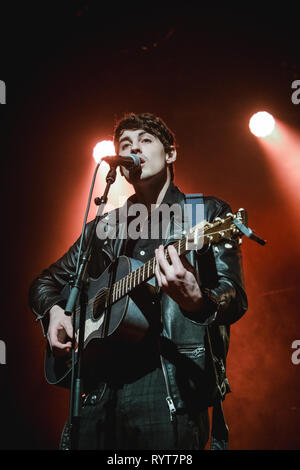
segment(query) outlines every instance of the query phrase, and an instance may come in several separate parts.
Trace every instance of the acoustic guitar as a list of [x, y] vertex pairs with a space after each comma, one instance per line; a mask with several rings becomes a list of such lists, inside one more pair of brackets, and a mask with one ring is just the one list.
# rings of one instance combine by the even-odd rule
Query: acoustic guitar
[[[98, 278], [89, 278], [86, 294], [83, 352], [82, 356], [83, 364], [82, 370], [89, 374], [97, 362], [97, 368], [101, 367], [101, 357], [104, 361], [107, 356], [106, 351], [116, 346], [138, 343], [146, 334], [158, 311], [156, 298], [157, 290], [155, 284], [155, 256], [145, 263], [125, 256], [120, 256], [114, 263], [110, 264]], [[244, 209], [240, 209], [234, 214], [229, 213], [223, 218], [217, 218], [211, 223], [206, 221], [193, 227], [188, 234], [172, 243], [180, 257], [184, 256], [191, 250], [191, 246], [205, 246], [218, 243], [225, 239], [230, 240], [244, 235], [234, 222], [235, 220], [247, 227], [248, 226], [247, 213]], [[45, 362], [45, 372], [46, 380], [51, 384], [69, 387], [72, 367], [71, 352], [61, 357], [55, 357], [52, 352], [49, 343], [47, 343]], [[75, 338], [79, 333], [79, 310], [81, 308], [78, 304], [75, 308]], [[66, 299], [68, 298], [70, 286], [66, 285], [62, 292]], [[165, 256], [169, 261], [169, 255], [165, 247]], [[77, 356], [77, 351], [75, 347], [75, 364]]]

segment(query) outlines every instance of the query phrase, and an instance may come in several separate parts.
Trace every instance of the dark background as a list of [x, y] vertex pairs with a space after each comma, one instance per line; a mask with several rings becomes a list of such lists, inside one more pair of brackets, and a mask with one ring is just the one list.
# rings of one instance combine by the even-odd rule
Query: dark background
[[291, 363], [292, 342], [300, 338], [299, 313], [299, 212], [290, 210], [291, 200], [277, 185], [271, 166], [256, 139], [249, 131], [248, 120], [254, 112], [264, 109], [297, 131], [300, 123], [300, 107], [291, 102], [292, 81], [300, 78], [299, 41], [299, 14], [294, 5], [273, 5], [264, 11], [262, 5], [236, 8], [229, 5], [211, 8], [200, 6], [198, 2], [133, 4], [104, 6], [100, 3], [78, 2], [63, 6], [55, 2], [44, 2], [41, 7], [12, 3], [2, 16], [0, 77], [7, 85], [7, 106], [1, 106], [2, 274], [2, 309], [0, 339], [6, 343], [7, 363], [0, 366], [1, 382], [0, 429], [2, 449], [57, 449], [61, 429], [68, 412], [68, 392], [46, 384], [43, 373], [44, 337], [27, 304], [28, 287], [35, 276], [63, 253], [79, 234], [93, 169], [92, 150], [97, 141], [111, 138], [115, 121], [126, 112], [151, 112], [162, 117], [176, 134], [178, 146], [178, 158], [175, 169], [175, 182], [184, 192], [200, 192], [217, 196], [229, 202], [234, 210], [243, 207], [248, 210], [250, 227], [269, 242], [264, 248], [244, 238], [243, 245], [245, 279], [249, 300], [249, 311], [239, 322], [233, 325], [228, 373], [233, 393], [226, 398], [225, 410], [230, 432], [230, 449], [300, 449], [299, 425], [300, 413], [299, 367]]

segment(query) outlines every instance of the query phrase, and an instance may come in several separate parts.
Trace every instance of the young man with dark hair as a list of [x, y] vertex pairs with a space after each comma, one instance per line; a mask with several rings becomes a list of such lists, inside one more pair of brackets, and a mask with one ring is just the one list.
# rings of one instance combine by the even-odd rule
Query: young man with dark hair
[[[240, 250], [237, 240], [228, 240], [181, 257], [172, 243], [172, 235], [164, 233], [161, 237], [138, 237], [95, 239], [87, 272], [91, 278], [97, 278], [113, 260], [125, 255], [144, 263], [155, 257], [155, 292], [151, 303], [144, 293], [144, 304], [152, 303], [155, 314], [148, 330], [140, 341], [125, 347], [114, 344], [106, 358], [106, 367], [94, 370], [93, 385], [87, 383], [81, 411], [79, 449], [120, 449], [179, 450], [204, 449], [209, 438], [208, 407], [214, 405], [216, 390], [222, 390], [222, 399], [230, 389], [225, 373], [226, 357], [229, 341], [230, 325], [239, 319], [247, 310], [247, 298], [244, 290]], [[163, 206], [184, 205], [186, 196], [174, 185], [172, 168], [177, 156], [175, 138], [162, 119], [148, 113], [127, 115], [116, 125], [114, 138], [117, 155], [138, 154], [142, 163], [138, 172], [122, 168], [122, 174], [135, 189], [135, 193], [129, 200], [130, 204], [142, 204], [147, 210], [148, 218], [139, 225], [140, 234], [154, 219], [153, 214]], [[61, 357], [70, 351], [73, 332], [71, 317], [64, 313], [65, 301], [61, 291], [75, 271], [79, 243], [78, 239], [65, 255], [40, 274], [30, 287], [30, 306], [42, 323], [54, 356]], [[229, 204], [214, 197], [203, 197], [204, 219], [210, 222], [231, 212]], [[67, 427], [64, 429], [60, 448], [69, 448]], [[221, 383], [216, 386], [216, 367]]]

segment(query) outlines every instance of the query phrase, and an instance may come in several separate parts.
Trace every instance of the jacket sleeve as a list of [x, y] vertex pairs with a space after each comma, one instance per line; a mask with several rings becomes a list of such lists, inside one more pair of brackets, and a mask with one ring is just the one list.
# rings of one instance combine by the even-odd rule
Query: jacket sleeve
[[[242, 317], [247, 310], [248, 306], [247, 298], [244, 286], [244, 280], [242, 262], [242, 255], [238, 239], [225, 239], [218, 243], [212, 246], [202, 254], [198, 252], [197, 261], [199, 276], [199, 281], [204, 299], [203, 308], [197, 314], [197, 318], [192, 318], [199, 323], [206, 325], [214, 324], [217, 325], [229, 325], [235, 322]], [[216, 198], [210, 198], [206, 215], [206, 220], [211, 222], [217, 217], [225, 217], [227, 213], [232, 212], [230, 207], [227, 203]]]
[[[41, 272], [32, 282], [29, 289], [29, 306], [35, 315], [37, 320], [41, 320], [44, 334], [45, 335], [47, 331], [49, 322], [49, 311], [54, 305], [58, 305], [65, 309], [66, 301], [61, 292], [70, 279], [70, 275], [74, 275], [76, 270], [76, 266], [80, 243], [80, 237], [77, 240], [62, 257]], [[88, 231], [91, 227], [91, 222], [87, 226], [86, 234], [83, 243], [83, 249], [85, 249]], [[93, 252], [95, 248], [93, 247], [92, 255], [93, 267], [97, 261], [97, 260]]]

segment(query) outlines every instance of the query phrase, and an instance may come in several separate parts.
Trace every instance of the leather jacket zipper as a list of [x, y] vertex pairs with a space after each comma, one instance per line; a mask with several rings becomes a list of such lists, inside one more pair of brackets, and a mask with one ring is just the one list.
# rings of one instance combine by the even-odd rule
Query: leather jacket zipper
[[203, 346], [199, 346], [199, 344], [194, 344], [196, 345], [190, 345], [186, 346], [178, 347], [178, 351], [182, 354], [186, 354], [187, 355], [191, 358], [196, 358], [200, 356], [205, 353], [205, 347]]
[[158, 337], [157, 344], [158, 342], [158, 347], [162, 369], [163, 374], [166, 387], [167, 395], [166, 399], [170, 414], [170, 418], [171, 422], [175, 419], [176, 409], [171, 393], [168, 375], [165, 363], [161, 353], [160, 346], [160, 342]]
[[160, 353], [160, 359], [165, 382], [166, 386], [167, 394], [166, 400], [169, 408], [170, 416], [170, 420], [173, 421], [175, 417], [176, 409], [176, 408], [173, 401], [170, 390], [169, 381], [166, 368], [162, 355]]

